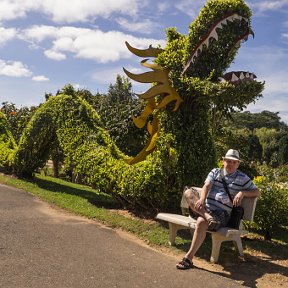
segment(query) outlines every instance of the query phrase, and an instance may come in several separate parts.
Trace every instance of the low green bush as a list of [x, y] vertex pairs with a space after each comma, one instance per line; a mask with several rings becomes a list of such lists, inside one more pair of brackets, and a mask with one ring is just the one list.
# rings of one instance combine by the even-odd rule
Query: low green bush
[[278, 181], [278, 169], [273, 169], [267, 167], [261, 172], [263, 176], [259, 176], [254, 179], [255, 183], [261, 191], [261, 196], [258, 201], [255, 213], [254, 219], [256, 228], [263, 234], [266, 240], [271, 240], [274, 233], [282, 226], [288, 226], [288, 218], [287, 214], [288, 208], [288, 187], [287, 183], [283, 183]]

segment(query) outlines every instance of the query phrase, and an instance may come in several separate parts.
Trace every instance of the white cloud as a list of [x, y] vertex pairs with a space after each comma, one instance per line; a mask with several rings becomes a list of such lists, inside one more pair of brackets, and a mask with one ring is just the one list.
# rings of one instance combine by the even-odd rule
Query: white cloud
[[206, 0], [191, 1], [187, 0], [183, 0], [181, 1], [177, 1], [177, 4], [175, 4], [175, 7], [183, 13], [187, 15], [189, 15], [190, 18], [193, 19], [197, 16], [198, 16], [200, 10], [204, 5], [206, 2]]
[[12, 28], [8, 28], [8, 29], [1, 27], [0, 28], [0, 46], [4, 45], [7, 42], [15, 38], [17, 34], [17, 33], [16, 29]]
[[53, 26], [39, 25], [35, 25], [31, 27], [23, 30], [18, 34], [20, 34], [20, 38], [25, 39], [23, 40], [35, 41], [39, 43], [46, 39], [53, 38], [54, 38], [57, 33], [58, 29], [58, 28]]
[[110, 16], [114, 13], [118, 13], [132, 16], [136, 14], [138, 10], [138, 0], [116, 0], [118, 1], [110, 0], [101, 1], [81, 0], [43, 0], [39, 1], [27, 0], [0, 0], [0, 21], [4, 21], [27, 17], [29, 12], [39, 12], [49, 16], [55, 22], [67, 23], [88, 21], [97, 17], [102, 17], [106, 18]]
[[137, 0], [109, 0], [101, 1], [79, 0], [42, 0], [42, 8], [45, 13], [52, 16], [52, 19], [56, 22], [64, 22], [69, 23], [81, 21], [87, 21], [94, 18], [100, 16], [106, 18], [110, 16], [113, 12], [121, 13], [127, 15], [136, 15], [138, 8]]
[[38, 76], [36, 76], [32, 77], [32, 80], [38, 82], [42, 82], [49, 81], [49, 78], [45, 77], [47, 76], [40, 75]]
[[59, 28], [48, 26], [33, 26], [32, 28], [26, 29], [22, 35], [23, 39], [30, 42], [36, 41], [37, 44], [44, 42], [46, 46], [48, 40], [52, 41], [51, 46], [43, 53], [49, 58], [59, 61], [64, 60], [66, 56], [65, 53], [72, 53], [77, 58], [93, 60], [100, 63], [105, 63], [117, 61], [122, 58], [127, 58], [132, 55], [124, 44], [126, 40], [139, 49], [147, 48], [151, 43], [156, 47], [159, 43], [163, 48], [166, 43], [164, 40], [160, 40], [145, 38], [138, 38], [116, 31], [103, 32], [99, 30], [95, 30], [83, 28], [67, 27], [59, 27]]
[[40, 1], [26, 0], [21, 0], [21, 2], [16, 0], [1, 0], [0, 3], [0, 22], [3, 21], [12, 20], [14, 19], [26, 17], [28, 11], [38, 10], [39, 6], [37, 2], [41, 2]]
[[[288, 43], [288, 33], [284, 33], [281, 35], [285, 42]], [[288, 23], [287, 26], [288, 28]]]
[[130, 21], [126, 18], [118, 18], [116, 20], [120, 26], [124, 27], [127, 31], [138, 32], [136, 33], [147, 34], [151, 34], [155, 28], [156, 29], [158, 28], [156, 27], [155, 27], [155, 23], [148, 19], [146, 19], [141, 22], [132, 22]]
[[265, 1], [261, 0], [261, 1], [258, 0], [258, 2], [256, 1], [252, 1], [248, 3], [249, 7], [257, 12], [261, 13], [267, 11], [272, 11], [281, 10], [286, 6], [288, 6], [288, 4], [287, 0], [278, 0], [270, 1], [272, 0]]
[[72, 85], [75, 90], [84, 89], [84, 86], [81, 85], [77, 83], [73, 83]]
[[169, 4], [166, 2], [161, 2], [163, 3], [159, 3], [157, 8], [160, 13], [162, 13], [166, 11], [169, 7]]
[[115, 82], [115, 81], [117, 74], [125, 76], [125, 73], [121, 71], [123, 71], [122, 67], [112, 67], [114, 68], [98, 69], [94, 70], [92, 73], [91, 78], [95, 81], [100, 84], [107, 84]]
[[32, 73], [22, 62], [18, 61], [5, 61], [0, 59], [0, 75], [8, 76], [13, 77], [31, 77], [32, 75]]
[[48, 50], [44, 51], [44, 53], [46, 57], [56, 61], [61, 61], [66, 59], [66, 55], [62, 53], [52, 50]]

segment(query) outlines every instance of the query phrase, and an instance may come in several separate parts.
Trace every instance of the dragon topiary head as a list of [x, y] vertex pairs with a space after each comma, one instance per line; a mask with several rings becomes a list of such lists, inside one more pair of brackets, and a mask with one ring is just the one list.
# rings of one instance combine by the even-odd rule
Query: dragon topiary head
[[[128, 163], [133, 164], [143, 160], [150, 153], [155, 149], [156, 141], [160, 130], [159, 117], [164, 132], [172, 133], [175, 137], [174, 147], [179, 155], [179, 173], [184, 173], [181, 182], [186, 182], [190, 175], [196, 171], [190, 161], [198, 161], [197, 168], [199, 175], [215, 162], [215, 156], [214, 147], [211, 135], [211, 116], [213, 112], [220, 119], [219, 115], [226, 115], [235, 109], [242, 109], [259, 97], [264, 87], [264, 83], [255, 80], [255, 74], [247, 71], [236, 71], [225, 73], [234, 59], [242, 42], [247, 40], [249, 35], [254, 35], [250, 26], [251, 11], [243, 0], [209, 0], [201, 10], [198, 16], [190, 25], [188, 35], [183, 35], [177, 32], [175, 28], [167, 29], [167, 46], [163, 49], [150, 47], [145, 50], [139, 50], [126, 43], [129, 50], [136, 55], [142, 57], [155, 57], [154, 64], [148, 64], [146, 59], [141, 62], [143, 66], [153, 70], [136, 76], [124, 69], [127, 75], [134, 80], [146, 83], [153, 83], [152, 87], [146, 92], [138, 96], [147, 100], [147, 104], [142, 114], [138, 117], [133, 119], [137, 127], [141, 128], [147, 123], [149, 132], [151, 136], [146, 146], [135, 158], [129, 159]], [[150, 124], [147, 117], [152, 114], [153, 120]], [[170, 114], [171, 110], [178, 111]], [[162, 112], [163, 117], [158, 115]]]

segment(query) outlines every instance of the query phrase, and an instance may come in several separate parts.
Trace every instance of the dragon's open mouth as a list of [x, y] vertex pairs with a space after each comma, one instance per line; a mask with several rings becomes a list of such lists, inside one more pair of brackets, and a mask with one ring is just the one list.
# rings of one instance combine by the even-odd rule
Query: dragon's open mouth
[[[249, 20], [246, 18], [236, 13], [229, 13], [211, 25], [210, 29], [207, 31], [192, 51], [187, 61], [181, 74], [183, 76], [189, 69], [193, 69], [194, 64], [197, 66], [197, 62], [204, 52], [208, 53], [210, 47], [214, 45], [221, 46], [219, 34], [230, 25], [234, 23], [241, 26], [242, 28], [237, 36], [230, 45], [227, 45], [222, 49], [226, 51], [227, 55], [235, 48], [239, 48], [242, 41], [247, 41], [248, 37], [251, 34], [254, 38], [254, 34], [249, 25]], [[237, 83], [244, 80], [247, 81], [253, 80], [256, 78], [255, 74], [242, 71], [237, 72], [231, 72], [226, 74], [219, 78], [219, 80], [224, 81], [228, 81], [232, 83]], [[213, 57], [213, 52], [211, 52], [211, 53]]]
[[217, 78], [221, 81], [227, 81], [231, 83], [236, 84], [243, 81], [252, 81], [256, 78], [257, 78], [255, 74], [253, 73], [242, 71], [232, 71], [234, 72], [229, 72], [223, 75], [224, 76]]

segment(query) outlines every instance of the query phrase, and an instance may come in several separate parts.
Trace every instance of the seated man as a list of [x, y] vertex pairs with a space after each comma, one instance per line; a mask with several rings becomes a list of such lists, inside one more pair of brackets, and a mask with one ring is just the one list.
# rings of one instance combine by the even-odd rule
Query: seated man
[[[245, 174], [238, 170], [237, 170], [240, 164], [239, 154], [237, 150], [229, 149], [225, 156], [223, 158], [223, 163], [224, 169], [214, 168], [208, 175], [202, 188], [200, 197], [191, 187], [184, 191], [184, 195], [189, 205], [189, 210], [196, 216], [197, 220], [190, 248], [183, 259], [175, 266], [179, 269], [188, 269], [193, 267], [192, 259], [202, 244], [206, 236], [206, 230], [215, 231], [221, 227], [225, 227], [228, 222], [233, 205], [236, 206], [240, 205], [243, 198], [246, 197], [260, 197], [260, 192], [250, 178]], [[223, 185], [222, 178], [223, 176], [226, 181], [228, 188], [233, 200], [232, 204], [230, 199]]]

